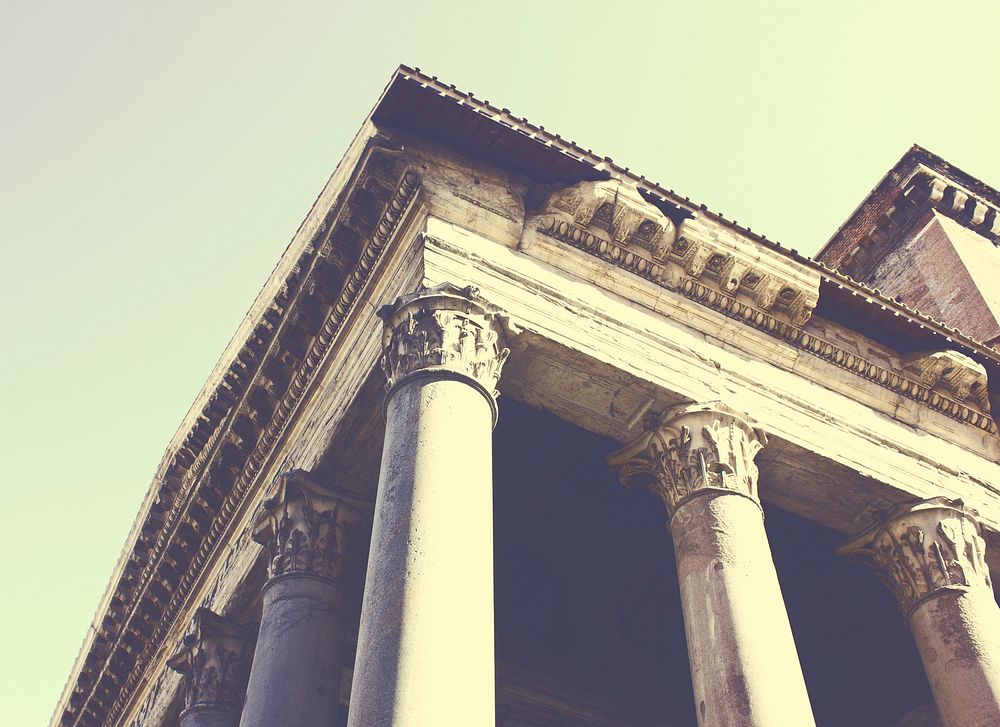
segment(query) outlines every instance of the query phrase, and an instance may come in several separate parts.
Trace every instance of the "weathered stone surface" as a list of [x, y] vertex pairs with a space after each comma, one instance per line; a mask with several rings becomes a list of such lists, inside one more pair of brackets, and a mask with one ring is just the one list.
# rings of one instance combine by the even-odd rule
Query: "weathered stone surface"
[[665, 413], [650, 431], [608, 458], [625, 485], [643, 480], [667, 505], [676, 558], [696, 708], [700, 727], [762, 727], [776, 725], [802, 727], [815, 723], [771, 556], [757, 493], [757, 468], [752, 461], [766, 440], [733, 411], [717, 404], [682, 407]]
[[984, 558], [985, 549], [974, 514], [959, 502], [937, 498], [898, 506], [886, 513], [882, 522], [842, 545], [840, 553], [870, 561], [897, 599], [913, 633], [944, 724], [948, 727], [988, 727], [1000, 723], [1000, 613]]
[[[247, 536], [265, 482], [293, 467], [352, 474], [351, 485], [371, 494], [382, 426], [372, 383], [383, 330], [375, 309], [416, 288], [458, 279], [474, 285], [526, 331], [509, 341], [489, 340], [497, 311], [462, 310], [446, 321], [419, 311], [395, 321], [411, 337], [388, 363], [416, 413], [388, 407], [387, 472], [413, 481], [400, 492], [416, 504], [409, 515], [398, 502], [384, 505], [385, 522], [406, 522], [412, 543], [384, 524], [379, 547], [414, 556], [419, 579], [384, 564], [372, 566], [386, 583], [382, 595], [416, 605], [398, 620], [407, 636], [371, 644], [391, 654], [418, 643], [443, 671], [459, 650], [459, 636], [435, 650], [434, 629], [457, 623], [476, 664], [468, 671], [470, 703], [486, 703], [486, 646], [481, 640], [486, 583], [470, 564], [485, 562], [484, 528], [455, 523], [439, 532], [438, 517], [454, 506], [474, 526], [487, 520], [484, 455], [498, 364], [490, 357], [509, 345], [513, 351], [500, 387], [504, 393], [622, 442], [634, 438], [638, 422], [690, 401], [720, 400], [755, 417], [772, 441], [760, 455], [762, 498], [849, 533], [870, 521], [874, 512], [911, 497], [960, 496], [980, 511], [992, 558], [1000, 517], [1000, 444], [982, 392], [990, 383], [974, 365], [938, 366], [960, 350], [995, 368], [992, 352], [613, 164], [417, 73], [402, 70], [399, 79], [425, 90], [428, 115], [443, 102], [456, 121], [446, 138], [398, 128], [402, 119], [386, 105], [376, 112], [384, 134], [369, 121], [294, 239], [169, 447], [55, 718], [66, 725], [157, 724], [177, 718], [181, 678], [165, 666], [184, 634], [182, 626], [199, 605], [256, 618], [265, 558]], [[999, 219], [978, 189], [932, 185], [927, 188], [942, 229], [957, 225], [971, 235], [997, 235]], [[849, 320], [813, 314], [818, 279], [862, 300], [891, 335], [861, 334]], [[441, 460], [430, 438], [399, 445], [404, 433], [436, 427], [477, 455], [474, 463]], [[467, 599], [416, 619], [446, 586], [434, 575], [439, 563], [464, 572]], [[420, 665], [377, 676], [378, 682], [444, 698]], [[739, 579], [723, 583], [707, 571], [697, 586], [725, 602], [737, 598]], [[300, 577], [313, 567], [295, 567], [302, 554], [284, 541], [269, 562]], [[273, 652], [293, 656], [300, 646], [283, 647], [283, 616], [261, 629]], [[408, 378], [415, 351], [418, 369], [437, 366], [453, 379], [420, 383]], [[883, 208], [893, 225], [911, 224], [914, 218]], [[907, 348], [909, 332], [926, 325], [921, 345]], [[309, 592], [301, 597], [328, 603], [326, 594]], [[305, 509], [292, 510], [288, 522], [303, 520]], [[706, 495], [674, 504], [681, 511]], [[930, 330], [941, 348], [925, 346]], [[733, 523], [748, 514], [719, 514]]]
[[[472, 301], [468, 294], [458, 299], [452, 288], [447, 295], [432, 290], [404, 297], [385, 315], [392, 387], [388, 395], [386, 430], [353, 685], [349, 725], [353, 727], [389, 727], [402, 724], [428, 727], [450, 721], [490, 725], [494, 719], [494, 686], [492, 536], [492, 392], [505, 353], [495, 345], [500, 331], [478, 331], [459, 345], [457, 337], [442, 339], [456, 344], [440, 354], [423, 356], [425, 337], [412, 338], [408, 320], [415, 307], [427, 316], [455, 311], [466, 314]], [[396, 362], [410, 355], [407, 347], [416, 340], [418, 368], [406, 366], [400, 379]], [[446, 319], [460, 331], [464, 320]]]
[[278, 477], [276, 493], [263, 502], [254, 537], [265, 546], [269, 555], [269, 579], [264, 587], [261, 623], [241, 722], [242, 727], [324, 727], [336, 722], [339, 707], [340, 675], [344, 651], [345, 607], [352, 568], [358, 565], [357, 553], [364, 543], [365, 503], [362, 499], [348, 491], [322, 483], [305, 471], [295, 470]]
[[199, 608], [194, 616], [192, 632], [185, 636], [182, 647], [168, 662], [170, 668], [184, 675], [184, 711], [181, 715], [181, 727], [234, 726], [238, 724], [240, 711], [244, 700], [252, 648], [252, 642], [247, 629], [204, 608]]
[[278, 576], [268, 583], [263, 595], [263, 610], [244, 708], [240, 722], [241, 727], [328, 727], [335, 722], [339, 706], [339, 675], [344, 653], [344, 613], [345, 597], [341, 589], [328, 580], [307, 575]]

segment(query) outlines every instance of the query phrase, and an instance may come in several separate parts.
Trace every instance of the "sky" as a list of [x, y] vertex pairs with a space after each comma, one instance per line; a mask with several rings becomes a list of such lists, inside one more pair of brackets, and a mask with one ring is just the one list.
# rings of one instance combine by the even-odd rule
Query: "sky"
[[406, 63], [506, 108], [805, 254], [813, 254], [911, 144], [918, 143], [994, 186], [1000, 185], [1000, 55], [997, 51], [1000, 2], [787, 2], [585, 2], [370, 2], [75, 2], [0, 0], [0, 251], [2, 255], [0, 379], [7, 386], [0, 404], [0, 449], [8, 556], [0, 612], [0, 694], [5, 725], [41, 725], [49, 719], [147, 487], [169, 440], [253, 299], [398, 64]]

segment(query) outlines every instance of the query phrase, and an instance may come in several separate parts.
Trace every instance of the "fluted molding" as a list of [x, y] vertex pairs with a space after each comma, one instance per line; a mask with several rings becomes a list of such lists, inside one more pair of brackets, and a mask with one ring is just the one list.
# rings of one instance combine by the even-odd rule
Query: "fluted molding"
[[267, 548], [269, 553], [268, 574], [270, 580], [288, 574], [303, 574], [324, 578], [342, 587], [346, 586], [359, 553], [365, 546], [363, 534], [367, 528], [370, 503], [365, 499], [344, 489], [318, 481], [304, 470], [294, 470], [277, 477], [275, 494], [264, 501], [254, 529], [254, 540]]
[[186, 710], [204, 707], [219, 707], [238, 711], [244, 700], [251, 656], [251, 639], [245, 628], [205, 608], [198, 608], [193, 619], [193, 629], [184, 639], [180, 648], [168, 661], [168, 666], [183, 675], [183, 687]]
[[748, 497], [759, 504], [757, 491], [758, 469], [753, 459], [766, 443], [765, 434], [751, 426], [744, 417], [719, 402], [681, 407], [667, 411], [644, 433], [623, 448], [609, 456], [608, 460], [625, 486], [646, 485], [663, 500], [671, 517], [683, 502], [692, 497], [713, 492], [734, 493]]
[[959, 501], [939, 497], [931, 499], [900, 504], [890, 510], [875, 524], [838, 548], [837, 553], [869, 562], [895, 596], [904, 615], [908, 618], [921, 603], [930, 598], [951, 591], [965, 591], [981, 588], [992, 589], [988, 568], [985, 559], [985, 543], [979, 532], [976, 512]]
[[393, 304], [385, 306], [379, 312], [384, 322], [382, 367], [387, 378], [387, 389], [390, 394], [404, 382], [419, 376], [436, 376], [446, 378], [462, 378], [479, 389], [489, 400], [496, 420], [496, 387], [509, 351], [505, 346], [505, 335], [499, 311], [482, 298], [473, 286], [462, 288], [446, 283], [433, 288], [424, 288], [399, 298]]

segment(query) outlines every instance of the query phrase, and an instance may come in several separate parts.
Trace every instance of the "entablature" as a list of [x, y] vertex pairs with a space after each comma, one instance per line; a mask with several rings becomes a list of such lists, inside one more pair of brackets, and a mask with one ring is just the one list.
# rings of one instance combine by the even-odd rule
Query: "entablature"
[[515, 342], [500, 391], [621, 442], [635, 437], [644, 416], [689, 401], [721, 400], [741, 411], [751, 412], [775, 443], [770, 468], [782, 473], [780, 482], [761, 482], [762, 497], [845, 532], [857, 530], [875, 510], [904, 499], [945, 494], [976, 504], [989, 528], [1000, 527], [1000, 446], [987, 415], [975, 412], [972, 391], [964, 405], [969, 419], [939, 380], [931, 385], [910, 372], [897, 354], [832, 322], [814, 319], [801, 328], [767, 331], [767, 318], [755, 325], [743, 315], [744, 304], [732, 298], [729, 313], [626, 271], [541, 235], [527, 250], [514, 250], [433, 217], [426, 222], [424, 266], [429, 285], [464, 275], [526, 331]]
[[[990, 409], [985, 368], [967, 355], [952, 350], [946, 357], [962, 365], [931, 381], [913, 369], [914, 355], [942, 354], [959, 332], [946, 330], [935, 336], [935, 327], [910, 310], [892, 311], [892, 302], [879, 300], [877, 292], [857, 287], [875, 302], [862, 314], [882, 314], [877, 319], [891, 319], [895, 339], [901, 328], [920, 332], [920, 348], [898, 352], [840, 323], [811, 319], [822, 289], [829, 294], [853, 282], [821, 266], [722, 223], [696, 209], [676, 206], [673, 202], [617, 177], [568, 185], [538, 185], [441, 149], [417, 142], [408, 150], [421, 160], [430, 214], [477, 232], [530, 255], [540, 256], [558, 267], [574, 268], [579, 250], [604, 263], [585, 275], [593, 283], [613, 290], [621, 286], [614, 279], [631, 273], [764, 334], [790, 343], [795, 349], [823, 359], [848, 372], [950, 418], [991, 433], [997, 430]], [[513, 237], [511, 222], [522, 209], [525, 216], [520, 238]], [[950, 385], [960, 368], [969, 387]], [[435, 159], [448, 171], [434, 173]], [[503, 222], [502, 234], [496, 234], [498, 218]], [[941, 349], [927, 349], [928, 338]], [[456, 195], [454, 190], [464, 188], [469, 193]]]

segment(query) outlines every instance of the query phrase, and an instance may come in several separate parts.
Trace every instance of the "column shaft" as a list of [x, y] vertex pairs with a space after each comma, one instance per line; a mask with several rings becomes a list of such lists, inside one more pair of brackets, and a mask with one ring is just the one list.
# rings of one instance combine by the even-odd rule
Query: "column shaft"
[[983, 588], [972, 591], [956, 591], [944, 593], [919, 605], [910, 617], [910, 625], [941, 715], [947, 727], [996, 727], [1000, 722], [1000, 612], [991, 592]]
[[382, 365], [387, 376], [386, 427], [349, 715], [349, 727], [440, 727], [444, 725], [492, 725], [495, 721], [493, 592], [492, 429], [496, 415], [495, 390], [506, 355], [498, 313], [472, 289], [446, 284], [407, 295], [379, 311], [384, 321]]
[[315, 481], [307, 472], [296, 470], [279, 477], [277, 494], [264, 502], [253, 537], [269, 548], [269, 578], [263, 590], [262, 617], [240, 727], [330, 727], [337, 724], [344, 643], [346, 589], [357, 546], [363, 543], [365, 501], [348, 491]]
[[815, 724], [765, 532], [757, 491], [758, 470], [753, 460], [767, 438], [729, 408], [718, 402], [676, 408], [665, 413], [644, 434], [608, 458], [626, 487], [641, 481], [662, 498], [671, 517], [670, 528], [674, 543], [697, 716], [700, 727], [810, 727]]
[[339, 703], [343, 645], [343, 613], [344, 597], [339, 588], [328, 581], [313, 577], [293, 574], [273, 579], [264, 589], [262, 618], [240, 727], [329, 727], [336, 724]]
[[179, 721], [180, 727], [236, 727], [240, 720], [240, 713], [239, 709], [228, 708], [217, 705], [207, 705], [184, 710], [181, 715]]
[[733, 494], [709, 494], [689, 499], [679, 507], [671, 522], [697, 713], [700, 727], [800, 727], [813, 724], [813, 717], [758, 505], [749, 498]]
[[387, 423], [350, 710], [350, 727], [438, 727], [445, 724], [491, 725], [494, 719], [493, 569], [491, 410], [482, 393], [462, 381], [415, 377], [394, 390], [387, 404]]
[[1000, 609], [996, 603], [985, 557], [985, 544], [979, 532], [976, 512], [959, 501], [940, 497], [897, 505], [882, 516], [879, 522], [839, 547], [838, 553], [869, 561], [894, 594], [914, 636], [941, 717], [946, 727], [994, 727], [1000, 724]]

